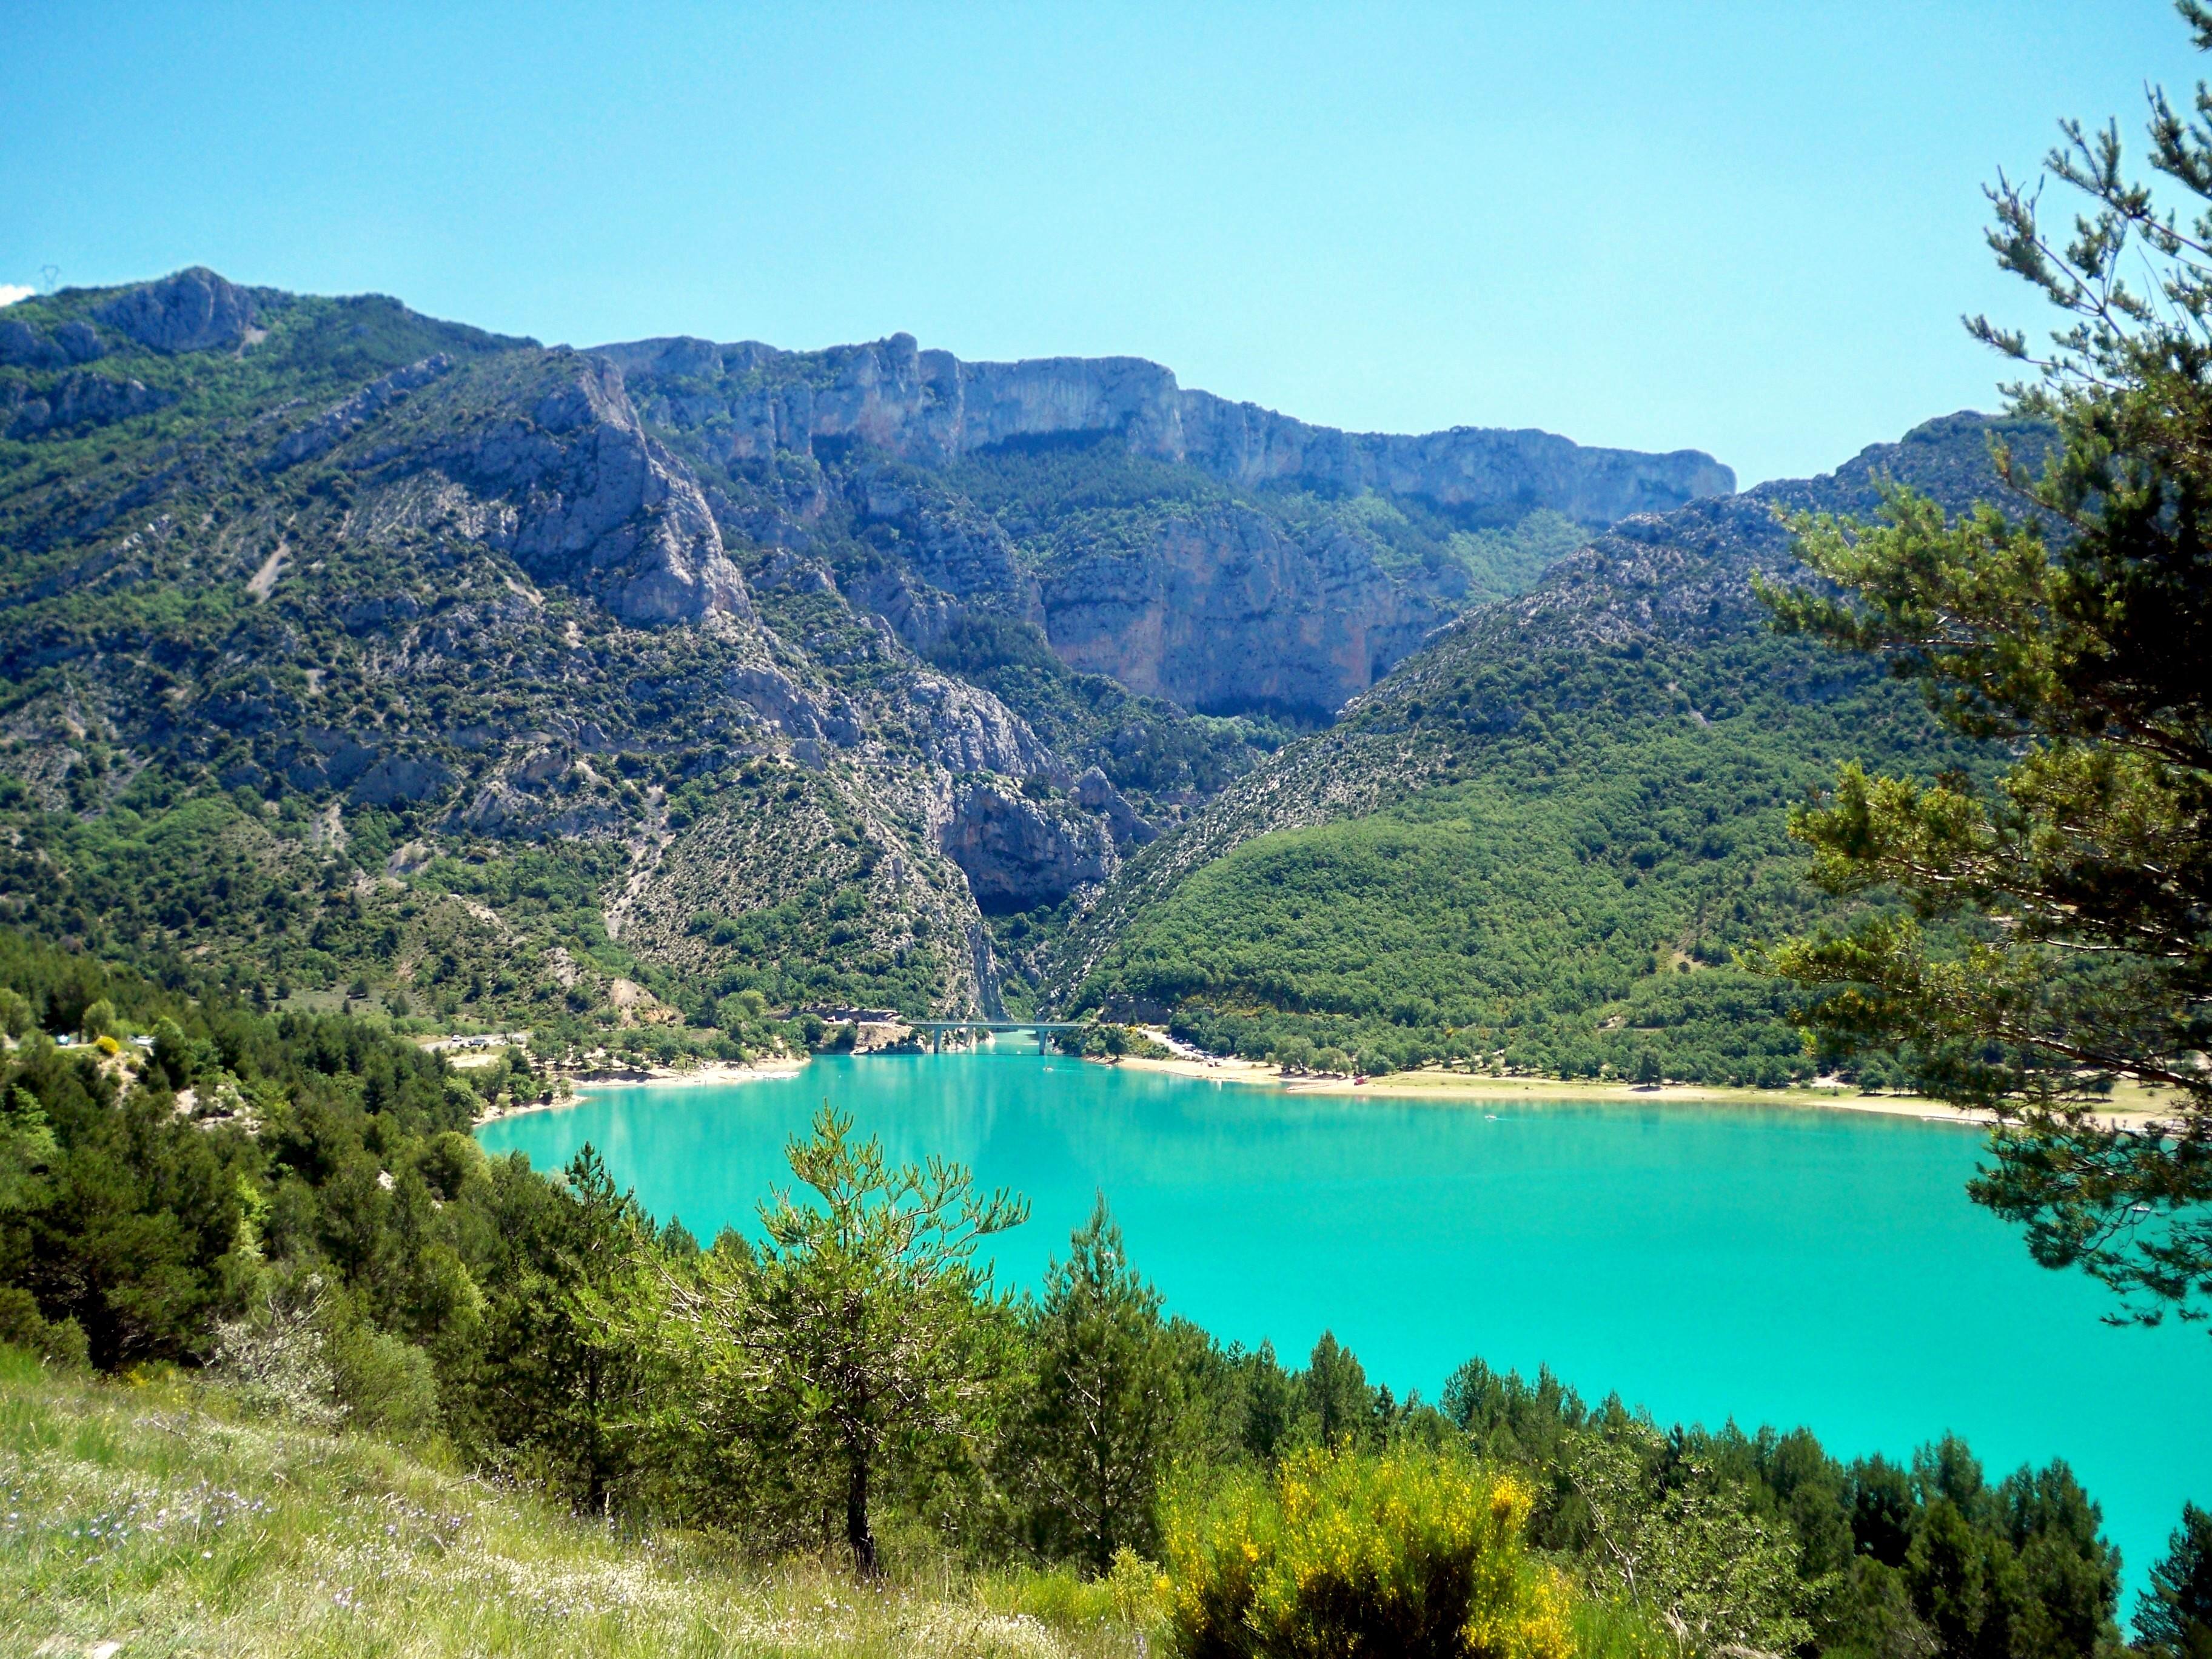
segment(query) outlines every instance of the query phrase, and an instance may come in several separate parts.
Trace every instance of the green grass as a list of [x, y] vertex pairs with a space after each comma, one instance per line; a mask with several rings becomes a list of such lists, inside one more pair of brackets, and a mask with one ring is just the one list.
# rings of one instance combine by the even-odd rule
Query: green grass
[[51, 1372], [12, 1349], [0, 1352], [0, 1650], [76, 1654], [104, 1642], [120, 1643], [119, 1659], [144, 1656], [772, 1655], [1119, 1656], [1143, 1650], [1120, 1586], [1079, 1584], [1064, 1574], [969, 1575], [921, 1551], [873, 1588], [810, 1561], [760, 1565], [696, 1534], [625, 1538], [381, 1443], [301, 1431], [240, 1416], [221, 1394], [174, 1376], [121, 1385]]

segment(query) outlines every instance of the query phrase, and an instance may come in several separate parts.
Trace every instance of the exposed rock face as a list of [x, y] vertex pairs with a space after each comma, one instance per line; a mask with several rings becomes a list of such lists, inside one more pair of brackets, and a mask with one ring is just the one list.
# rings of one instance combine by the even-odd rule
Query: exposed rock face
[[742, 577], [725, 550], [719, 528], [694, 477], [644, 433], [615, 370], [589, 358], [570, 357], [567, 373], [536, 402], [528, 420], [507, 420], [444, 448], [441, 468], [473, 490], [500, 498], [510, 509], [485, 535], [540, 579], [558, 581], [591, 594], [625, 623], [648, 624], [696, 620], [713, 613], [753, 614]]
[[384, 376], [328, 410], [320, 420], [287, 436], [262, 464], [264, 471], [275, 472], [329, 453], [368, 421], [407, 392], [428, 384], [452, 368], [453, 359], [441, 352]]
[[1009, 792], [995, 782], [966, 784], [956, 793], [952, 812], [939, 836], [944, 851], [965, 874], [977, 908], [988, 914], [1001, 914], [1057, 902], [1078, 885], [1106, 880], [1119, 864], [1102, 821], [1085, 812], [1063, 811]]
[[825, 740], [842, 747], [860, 742], [861, 732], [852, 711], [833, 697], [811, 695], [799, 688], [788, 676], [772, 667], [756, 665], [733, 669], [728, 678], [735, 696], [789, 738], [817, 744]]
[[170, 354], [238, 346], [243, 343], [257, 317], [253, 295], [205, 267], [193, 267], [157, 282], [131, 289], [100, 308], [98, 319], [151, 349]]
[[[1036, 623], [1066, 664], [1207, 714], [1264, 709], [1327, 718], [1400, 660], [1470, 597], [1470, 568], [1442, 548], [1451, 526], [1510, 526], [1546, 507], [1592, 529], [1733, 490], [1730, 471], [1695, 451], [1662, 456], [1585, 448], [1544, 432], [1458, 429], [1415, 437], [1346, 434], [1179, 387], [1169, 369], [1134, 357], [968, 364], [905, 336], [809, 354], [680, 337], [602, 348], [599, 356], [621, 367], [644, 420], [732, 486], [715, 505], [732, 532], [770, 546], [805, 549], [842, 529], [872, 551], [870, 560], [839, 555], [838, 582], [848, 600], [884, 618], [914, 650], [932, 654], [976, 613]], [[964, 496], [945, 469], [994, 447], [1047, 452], [1064, 441], [1071, 448], [1109, 447], [1211, 477], [1148, 501], [1143, 486], [1043, 514]], [[1287, 484], [1332, 502], [1376, 492], [1385, 503], [1423, 503], [1431, 558], [1327, 513], [1285, 515], [1256, 492]]]
[[848, 602], [884, 619], [904, 643], [918, 653], [927, 653], [936, 649], [965, 613], [966, 607], [953, 596], [928, 586], [902, 564], [884, 563], [848, 576], [842, 591]]
[[909, 718], [926, 751], [935, 763], [955, 775], [987, 772], [1018, 779], [1040, 778], [1063, 787], [1070, 781], [1065, 766], [1024, 722], [992, 694], [959, 680], [927, 672], [913, 675], [907, 694]]
[[1117, 847], [1131, 844], [1143, 845], [1156, 838], [1158, 832], [1134, 811], [1099, 768], [1087, 768], [1076, 780], [1071, 793], [1079, 805], [1103, 817]]
[[173, 401], [167, 395], [153, 391], [135, 379], [118, 380], [98, 373], [77, 371], [62, 376], [43, 396], [27, 398], [17, 406], [6, 428], [7, 436], [19, 441], [47, 432], [81, 425], [98, 426], [158, 410]]
[[1371, 489], [1429, 500], [1442, 507], [1514, 517], [1546, 506], [1595, 528], [1636, 512], [1668, 511], [1693, 499], [1733, 492], [1733, 472], [1698, 451], [1660, 455], [1586, 447], [1542, 431], [1462, 428], [1418, 436], [1346, 433], [1179, 386], [1171, 370], [1139, 358], [1049, 358], [1009, 363], [964, 363], [945, 350], [921, 351], [910, 334], [806, 356], [828, 373], [785, 379], [772, 372], [779, 361], [798, 356], [752, 341], [725, 346], [692, 338], [651, 340], [599, 349], [634, 375], [696, 380], [726, 375], [748, 377], [735, 396], [672, 389], [665, 394], [667, 416], [678, 426], [727, 421], [715, 442], [732, 459], [811, 447], [817, 438], [856, 438], [905, 459], [935, 465], [1009, 440], [1118, 432], [1134, 453], [1194, 465], [1219, 478], [1243, 485], [1294, 479], [1340, 493]]
[[1168, 520], [1147, 548], [1133, 557], [1109, 551], [1076, 559], [1046, 580], [1042, 594], [1048, 635], [1057, 653], [1076, 668], [1113, 676], [1131, 690], [1210, 713], [1269, 707], [1326, 715], [1366, 687], [1451, 614], [1446, 605], [1388, 579], [1362, 545], [1342, 537], [1313, 548], [1292, 539], [1273, 519], [1230, 505]]
[[94, 331], [80, 320], [64, 324], [48, 337], [20, 320], [0, 320], [0, 364], [32, 368], [53, 368], [92, 362], [103, 355], [103, 349]]

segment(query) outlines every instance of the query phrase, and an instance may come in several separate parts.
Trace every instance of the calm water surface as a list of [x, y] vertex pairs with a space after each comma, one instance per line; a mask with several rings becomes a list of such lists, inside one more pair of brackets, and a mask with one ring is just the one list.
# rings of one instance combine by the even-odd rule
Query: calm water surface
[[678, 1217], [704, 1240], [726, 1223], [750, 1229], [758, 1198], [788, 1175], [781, 1149], [826, 1097], [902, 1158], [942, 1153], [1030, 1196], [1033, 1219], [999, 1243], [1002, 1276], [1034, 1285], [1102, 1191], [1167, 1303], [1226, 1340], [1269, 1340], [1294, 1364], [1327, 1328], [1357, 1351], [1372, 1378], [1433, 1398], [1452, 1368], [1471, 1354], [1529, 1374], [1542, 1362], [1592, 1400], [1613, 1389], [1668, 1422], [1806, 1424], [1834, 1454], [1904, 1453], [1948, 1428], [1967, 1437], [1993, 1480], [2025, 1461], [2064, 1456], [2098, 1501], [2137, 1588], [2187, 1499], [2212, 1504], [2212, 1340], [2202, 1328], [2116, 1328], [2100, 1321], [2110, 1304], [2090, 1281], [2034, 1267], [2015, 1234], [1966, 1200], [1960, 1189], [1983, 1152], [1980, 1134], [1959, 1126], [1811, 1109], [1620, 1103], [1456, 1106], [1304, 1096], [1000, 1052], [973, 1055], [818, 1059], [791, 1079], [597, 1091], [573, 1108], [514, 1116], [481, 1131], [486, 1148], [555, 1167], [588, 1141], [658, 1218]]

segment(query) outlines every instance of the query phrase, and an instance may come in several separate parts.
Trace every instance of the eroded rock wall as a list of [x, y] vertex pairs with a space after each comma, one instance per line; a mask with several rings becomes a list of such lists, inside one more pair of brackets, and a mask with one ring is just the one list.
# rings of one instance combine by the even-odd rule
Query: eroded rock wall
[[715, 424], [714, 446], [734, 459], [811, 447], [817, 438], [856, 439], [907, 459], [937, 464], [1009, 441], [1092, 433], [1120, 433], [1133, 452], [1195, 466], [1219, 479], [1243, 485], [1294, 480], [1340, 493], [1370, 489], [1428, 500], [1445, 508], [1515, 516], [1547, 506], [1595, 529], [1636, 512], [1661, 512], [1735, 489], [1733, 471], [1699, 451], [1656, 454], [1585, 447], [1541, 430], [1458, 428], [1419, 435], [1346, 433], [1179, 386], [1172, 370], [1139, 358], [1044, 358], [1011, 362], [965, 362], [900, 333], [884, 341], [805, 354], [785, 353], [753, 341], [725, 346], [691, 338], [652, 340], [599, 349], [629, 375], [700, 383], [659, 392], [660, 412], [678, 425]]
[[1048, 637], [1061, 658], [1078, 669], [1112, 676], [1131, 690], [1209, 713], [1272, 708], [1325, 717], [1369, 685], [1453, 613], [1440, 601], [1387, 577], [1360, 544], [1342, 536], [1310, 546], [1287, 534], [1275, 520], [1247, 508], [1225, 506], [1166, 520], [1143, 550], [1133, 556], [1103, 551], [1071, 560], [1045, 579], [1041, 592]]

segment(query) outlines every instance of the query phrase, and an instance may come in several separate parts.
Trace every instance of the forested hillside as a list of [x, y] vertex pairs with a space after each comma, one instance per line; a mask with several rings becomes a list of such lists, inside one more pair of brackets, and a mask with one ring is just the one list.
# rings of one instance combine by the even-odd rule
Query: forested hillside
[[1441, 1060], [1491, 1068], [1772, 1085], [1807, 1073], [1782, 988], [1730, 966], [1735, 950], [1805, 926], [1821, 912], [1786, 830], [1787, 811], [1852, 756], [1920, 774], [1987, 763], [1869, 665], [1773, 635], [1750, 586], [1754, 571], [1797, 580], [1781, 513], [1873, 511], [1885, 476], [1928, 491], [1954, 510], [2003, 491], [1989, 459], [1992, 435], [2033, 457], [2042, 429], [1960, 415], [1868, 451], [1833, 475], [1627, 520], [1560, 562], [1527, 595], [1474, 610], [1318, 734], [1289, 748], [1125, 868], [1071, 933], [1056, 981], [1069, 1005], [1164, 1014], [1206, 1046], [1304, 1066], [1370, 1071]]

